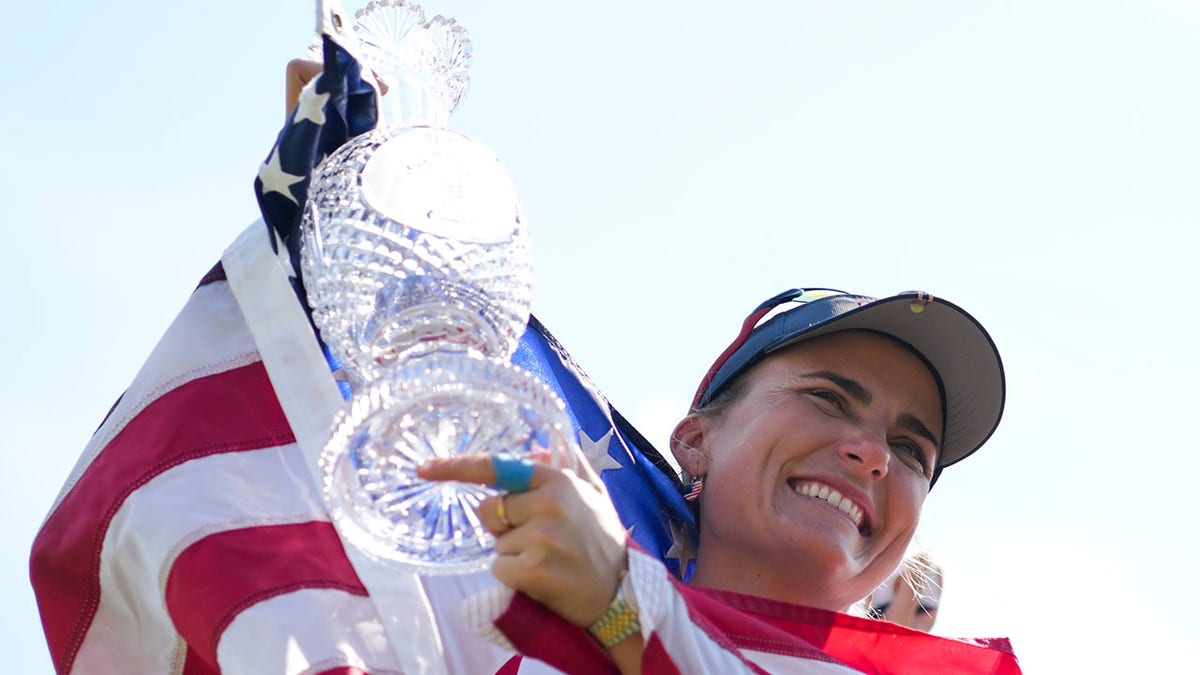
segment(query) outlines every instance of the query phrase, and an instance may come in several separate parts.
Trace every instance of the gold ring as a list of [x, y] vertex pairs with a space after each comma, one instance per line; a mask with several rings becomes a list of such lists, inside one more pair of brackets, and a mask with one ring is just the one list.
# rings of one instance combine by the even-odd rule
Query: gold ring
[[508, 518], [506, 510], [505, 501], [506, 495], [501, 495], [497, 503], [497, 516], [500, 521], [505, 527], [507, 529], [512, 529], [513, 525]]

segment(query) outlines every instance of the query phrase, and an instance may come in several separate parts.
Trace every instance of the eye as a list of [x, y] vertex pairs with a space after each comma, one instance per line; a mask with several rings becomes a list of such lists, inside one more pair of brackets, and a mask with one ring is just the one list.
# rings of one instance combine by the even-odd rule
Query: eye
[[893, 440], [890, 444], [893, 449], [898, 452], [906, 464], [925, 475], [929, 476], [929, 458], [925, 451], [920, 444], [913, 440], [906, 438]]
[[803, 393], [816, 398], [820, 400], [825, 406], [834, 408], [836, 412], [843, 414], [848, 414], [850, 409], [846, 400], [840, 393], [826, 389], [809, 389], [802, 392]]

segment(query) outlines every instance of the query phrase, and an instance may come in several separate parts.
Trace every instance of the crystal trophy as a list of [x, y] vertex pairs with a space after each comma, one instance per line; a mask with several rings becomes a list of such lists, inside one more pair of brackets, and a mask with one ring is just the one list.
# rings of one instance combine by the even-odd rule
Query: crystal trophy
[[376, 558], [430, 575], [484, 570], [491, 561], [494, 539], [480, 523], [475, 507], [496, 489], [487, 486], [422, 481], [415, 470], [425, 459], [483, 453], [505, 453], [565, 465], [572, 456], [563, 402], [529, 373], [507, 363], [527, 323], [532, 285], [532, 250], [513, 182], [499, 158], [481, 142], [444, 126], [467, 89], [471, 44], [459, 23], [439, 16], [427, 21], [421, 8], [404, 0], [375, 0], [356, 13], [356, 33], [365, 63], [388, 87], [382, 100], [386, 125], [354, 138], [323, 161], [313, 173], [303, 220], [302, 268], [313, 319], [332, 354], [349, 372], [357, 389], [337, 418], [320, 459], [324, 494], [335, 524], [347, 540]]

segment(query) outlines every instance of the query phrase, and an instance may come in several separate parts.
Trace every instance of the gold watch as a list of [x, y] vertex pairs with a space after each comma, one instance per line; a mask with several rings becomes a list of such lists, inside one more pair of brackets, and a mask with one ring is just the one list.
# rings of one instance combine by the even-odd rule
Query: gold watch
[[[603, 616], [587, 628], [588, 632], [607, 650], [628, 637], [641, 630], [638, 612], [625, 600], [624, 582], [618, 587], [618, 593]], [[625, 575], [623, 570], [621, 577], [623, 582]]]

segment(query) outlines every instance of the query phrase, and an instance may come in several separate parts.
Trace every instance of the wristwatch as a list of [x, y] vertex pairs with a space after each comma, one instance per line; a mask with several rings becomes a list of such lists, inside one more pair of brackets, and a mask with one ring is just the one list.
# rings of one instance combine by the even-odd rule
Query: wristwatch
[[607, 650], [641, 629], [638, 612], [627, 600], [625, 585], [626, 572], [622, 570], [620, 577], [621, 582], [616, 595], [605, 614], [598, 620], [587, 628], [588, 632]]

